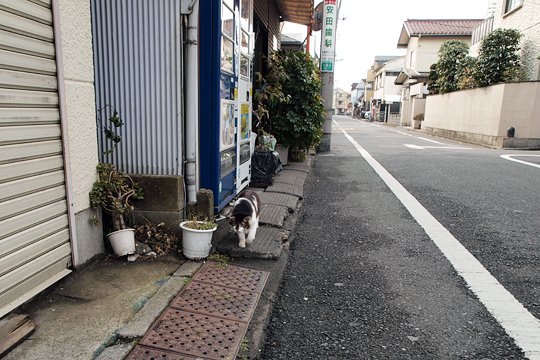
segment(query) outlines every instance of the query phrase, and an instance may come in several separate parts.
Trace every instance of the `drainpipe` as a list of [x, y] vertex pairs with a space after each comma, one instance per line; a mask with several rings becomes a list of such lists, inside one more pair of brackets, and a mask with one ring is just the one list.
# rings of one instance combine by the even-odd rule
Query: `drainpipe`
[[187, 202], [192, 203], [196, 202], [196, 195], [198, 188], [197, 167], [199, 109], [199, 99], [198, 76], [199, 72], [198, 51], [198, 33], [199, 11], [199, 0], [191, 0], [188, 7], [191, 12], [188, 18], [187, 38], [186, 43], [187, 47], [186, 66], [185, 105], [186, 109], [185, 114], [185, 142], [186, 146], [185, 165], [185, 175], [187, 191]]

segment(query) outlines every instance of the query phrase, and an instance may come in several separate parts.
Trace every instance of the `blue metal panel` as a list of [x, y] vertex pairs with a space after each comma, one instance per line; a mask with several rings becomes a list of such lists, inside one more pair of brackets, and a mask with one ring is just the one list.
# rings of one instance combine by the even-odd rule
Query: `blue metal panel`
[[211, 0], [200, 0], [199, 44], [200, 64], [200, 137], [200, 169], [201, 187], [210, 189], [214, 192], [215, 205], [219, 208], [224, 199], [221, 199], [220, 192], [221, 188], [220, 183], [221, 179], [220, 166], [219, 130], [220, 102], [220, 70], [221, 14], [221, 1]]
[[[122, 170], [130, 173], [160, 175], [182, 175], [183, 165], [181, 70], [182, 40], [180, 5], [181, 0], [91, 0], [94, 55], [95, 83], [97, 108], [102, 109], [98, 120], [105, 124], [112, 113], [107, 104], [116, 109], [125, 123], [120, 132], [123, 140], [111, 155], [103, 155], [101, 161], [114, 163]], [[110, 148], [100, 128], [98, 132], [100, 151]]]

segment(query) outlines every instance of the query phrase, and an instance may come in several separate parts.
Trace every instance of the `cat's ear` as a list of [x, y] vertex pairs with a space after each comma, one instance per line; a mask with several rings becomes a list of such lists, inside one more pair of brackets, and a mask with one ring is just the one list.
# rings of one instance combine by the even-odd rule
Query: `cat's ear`
[[244, 219], [244, 221], [249, 223], [251, 220], [251, 216], [246, 216]]

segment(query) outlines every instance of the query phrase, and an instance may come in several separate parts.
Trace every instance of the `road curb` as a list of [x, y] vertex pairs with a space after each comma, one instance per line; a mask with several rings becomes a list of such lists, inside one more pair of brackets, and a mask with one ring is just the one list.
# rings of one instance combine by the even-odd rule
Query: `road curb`
[[120, 359], [128, 355], [137, 342], [141, 339], [150, 327], [174, 298], [184, 287], [189, 281], [191, 277], [202, 265], [202, 263], [187, 261], [178, 268], [133, 317], [132, 319], [116, 332], [114, 336], [116, 344], [105, 348], [95, 359], [99, 360]]

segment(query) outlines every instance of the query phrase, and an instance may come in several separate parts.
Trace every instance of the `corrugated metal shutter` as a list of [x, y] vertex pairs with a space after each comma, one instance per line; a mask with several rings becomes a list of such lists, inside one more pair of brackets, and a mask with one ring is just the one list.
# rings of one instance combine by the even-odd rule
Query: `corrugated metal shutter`
[[12, 310], [70, 272], [67, 268], [72, 259], [68, 221], [57, 83], [51, 0], [0, 0], [0, 317]]
[[[105, 125], [112, 112], [108, 106], [113, 107], [118, 111], [125, 124], [120, 130], [122, 140], [111, 154], [102, 156], [102, 162], [112, 162], [121, 170], [129, 173], [153, 175], [182, 175], [183, 167], [181, 115], [182, 110], [181, 75], [181, 55], [182, 49], [180, 0], [132, 0], [128, 1], [112, 0], [91, 0], [94, 53], [96, 102], [98, 109], [102, 109], [99, 120]], [[103, 131], [98, 131], [100, 154], [111, 148], [103, 134]]]

